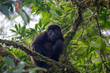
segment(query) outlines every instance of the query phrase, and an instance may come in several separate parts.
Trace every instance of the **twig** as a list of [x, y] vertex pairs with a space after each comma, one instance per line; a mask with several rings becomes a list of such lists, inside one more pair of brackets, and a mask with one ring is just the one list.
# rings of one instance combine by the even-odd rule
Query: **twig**
[[99, 53], [102, 61], [104, 65], [107, 69], [109, 72], [110, 70], [107, 65], [106, 65], [104, 60], [103, 59], [102, 55], [101, 54], [101, 50], [100, 53]]
[[97, 23], [98, 27], [98, 31], [100, 36], [102, 37], [102, 36], [99, 24], [97, 16], [96, 15], [95, 19]]
[[72, 25], [70, 25], [68, 26], [61, 31], [64, 31]]
[[82, 36], [84, 32], [84, 27], [82, 31], [82, 32], [77, 41], [76, 40], [76, 44]]
[[[96, 12], [95, 10], [94, 14], [89, 8], [87, 8], [90, 13], [92, 14], [89, 19], [89, 21], [84, 25], [87, 26], [89, 22]], [[82, 31], [82, 32], [76, 43], [77, 43], [82, 36], [84, 32], [84, 27]]]
[[[94, 17], [96, 21], [97, 22], [99, 35], [102, 37], [100, 26], [98, 20], [97, 16]], [[104, 65], [107, 69], [109, 72], [110, 70], [107, 66], [108, 65], [104, 64], [105, 60], [104, 62], [103, 58], [101, 54], [101, 50], [100, 52], [100, 56], [102, 61]], [[98, 9], [95, 9], [97, 10], [93, 13], [91, 10], [87, 8], [92, 15], [93, 17], [97, 11], [98, 13]]]
[[[95, 19], [97, 23], [98, 27], [98, 31], [101, 38], [102, 36], [100, 26], [98, 20], [97, 16], [96, 15]], [[104, 65], [107, 69], [109, 72], [110, 70], [106, 64], [103, 62], [105, 62], [101, 54], [101, 49], [100, 52], [100, 56], [102, 61]]]

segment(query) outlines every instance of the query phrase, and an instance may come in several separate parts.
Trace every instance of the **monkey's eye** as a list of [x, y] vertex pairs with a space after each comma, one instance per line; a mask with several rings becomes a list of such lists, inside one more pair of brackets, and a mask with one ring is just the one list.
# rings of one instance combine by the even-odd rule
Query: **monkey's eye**
[[55, 34], [58, 35], [60, 35], [60, 31], [56, 30], [55, 29]]
[[48, 31], [48, 36], [50, 36], [51, 35], [53, 31], [51, 30]]

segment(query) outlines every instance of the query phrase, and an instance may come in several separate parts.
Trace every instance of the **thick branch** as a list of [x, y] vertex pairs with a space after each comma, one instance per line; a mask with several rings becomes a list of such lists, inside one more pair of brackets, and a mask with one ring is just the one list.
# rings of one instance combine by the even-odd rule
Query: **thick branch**
[[36, 52], [32, 51], [31, 50], [27, 48], [22, 45], [12, 41], [4, 40], [0, 39], [0, 43], [2, 43], [8, 46], [12, 46], [16, 48], [19, 48], [24, 51], [29, 55], [35, 57], [37, 61], [38, 60], [43, 61], [49, 64], [56, 66], [56, 68], [59, 68], [57, 69], [61, 68], [65, 69], [65, 68], [70, 71], [75, 73], [79, 73], [80, 72], [75, 69], [75, 68], [68, 65], [65, 65], [59, 62], [57, 62], [42, 55]]
[[76, 18], [72, 27], [70, 31], [68, 32], [67, 33], [64, 38], [65, 38], [64, 47], [64, 49], [63, 54], [66, 55], [67, 47], [70, 41], [71, 41], [77, 30], [79, 25], [80, 25], [83, 20], [82, 15], [83, 9], [90, 7], [96, 6], [100, 6], [107, 7], [105, 6], [110, 5], [110, 0], [71, 0], [71, 1], [74, 7], [75, 4], [78, 8], [78, 9], [76, 13]]
[[67, 34], [65, 36], [64, 49], [63, 54], [66, 55], [66, 50], [69, 43], [71, 41], [77, 30], [79, 25], [80, 25], [83, 20], [82, 15], [83, 9], [90, 7], [97, 6], [101, 6], [106, 7], [108, 4], [110, 7], [110, 0], [71, 0], [73, 7], [75, 4], [78, 8], [77, 12], [78, 11], [77, 13], [76, 11], [76, 18], [74, 22], [73, 26], [69, 32], [67, 32]]
[[[8, 56], [12, 58], [16, 66], [18, 63], [19, 62], [21, 62], [21, 60], [13, 54], [8, 51], [4, 48], [3, 49], [2, 45], [0, 45], [0, 56], [3, 57]], [[31, 66], [25, 63], [25, 65], [24, 69], [32, 68], [34, 66]]]
[[74, 5], [81, 6], [83, 8], [93, 7], [97, 6], [110, 7], [110, 0], [71, 0], [72, 4]]
[[73, 26], [72, 26], [70, 31], [68, 32], [67, 33], [64, 37], [65, 39], [64, 46], [64, 50], [63, 54], [66, 55], [67, 47], [70, 41], [71, 41], [77, 30], [79, 25], [80, 25], [83, 20], [82, 15], [82, 11], [83, 11], [79, 6], [78, 9], [76, 13], [76, 16]]

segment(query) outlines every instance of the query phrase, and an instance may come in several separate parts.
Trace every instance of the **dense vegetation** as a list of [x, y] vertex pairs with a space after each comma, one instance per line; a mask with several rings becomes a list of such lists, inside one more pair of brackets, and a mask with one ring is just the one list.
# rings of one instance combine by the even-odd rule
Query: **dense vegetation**
[[[21, 16], [24, 21], [24, 25], [22, 27], [20, 23], [16, 24], [15, 25], [15, 29], [9, 29], [15, 34], [11, 41], [0, 39], [0, 50], [0, 72], [15, 73], [27, 72], [34, 73], [37, 69], [38, 71], [40, 70], [50, 72], [61, 73], [65, 72], [72, 73], [80, 73], [78, 72], [85, 73], [109, 73], [110, 71], [110, 45], [109, 41], [110, 37], [110, 31], [110, 1], [108, 0], [22, 0], [14, 2], [9, 0], [1, 0], [0, 3], [0, 12], [10, 19], [10, 12], [12, 16], [14, 10], [14, 6], [15, 8], [17, 13]], [[37, 35], [46, 30], [47, 27], [52, 24], [56, 24], [61, 26], [62, 27], [62, 31], [64, 35], [65, 40], [64, 45], [64, 50], [60, 58], [60, 62], [56, 62], [47, 58], [43, 56], [38, 53], [33, 52], [29, 49], [31, 49], [32, 40], [33, 42], [35, 35]], [[32, 9], [31, 13], [33, 13], [36, 15], [41, 15], [41, 17], [39, 21], [40, 22], [35, 25], [35, 28], [31, 28], [27, 29], [26, 27], [30, 21], [31, 20], [29, 16], [21, 7], [26, 6]], [[48, 64], [52, 64], [53, 66], [51, 69], [47, 70], [42, 68], [36, 67], [33, 66], [33, 64], [30, 59], [30, 55], [32, 56], [36, 56], [36, 58], [47, 62]], [[108, 34], [104, 34], [102, 33], [107, 33], [108, 31]]]

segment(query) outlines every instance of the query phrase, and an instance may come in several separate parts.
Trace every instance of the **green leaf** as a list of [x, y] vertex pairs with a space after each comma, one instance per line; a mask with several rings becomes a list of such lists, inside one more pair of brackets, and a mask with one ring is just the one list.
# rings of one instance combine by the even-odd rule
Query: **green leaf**
[[96, 41], [97, 43], [99, 48], [101, 48], [101, 39], [102, 41], [101, 37], [98, 37]]
[[4, 57], [5, 62], [9, 64], [9, 66], [13, 67], [14, 69], [15, 65], [13, 59], [9, 58], [11, 57], [5, 56], [7, 57]]
[[51, 0], [48, 0], [53, 4], [55, 3]]
[[28, 73], [34, 73], [36, 71], [45, 71], [46, 73], [47, 70], [43, 68], [37, 67], [36, 68], [32, 68], [28, 70], [31, 72]]
[[22, 28], [22, 29], [26, 29], [26, 25], [25, 24]]
[[37, 29], [38, 25], [37, 23], [35, 26], [35, 28], [36, 32], [38, 28]]
[[0, 1], [0, 5], [1, 4], [4, 2]]
[[105, 49], [106, 48], [106, 44], [104, 40], [105, 39], [103, 39], [100, 37], [99, 36], [97, 40], [96, 40], [99, 48], [101, 49]]
[[102, 39], [101, 42], [101, 47], [102, 49], [106, 49], [107, 44], [106, 46], [106, 40]]
[[38, 16], [41, 12], [42, 11], [38, 9], [36, 12]]
[[8, 7], [5, 5], [0, 5], [0, 12], [2, 12], [5, 16], [9, 18], [9, 14]]
[[59, 18], [59, 15], [52, 10], [49, 10], [50, 14], [54, 16], [55, 17]]
[[19, 23], [19, 29], [21, 29], [21, 25]]
[[15, 27], [18, 32], [18, 27], [15, 23]]
[[24, 62], [19, 62], [17, 66], [17, 69], [23, 69], [24, 67]]
[[25, 33], [26, 29], [26, 25], [25, 24], [22, 28], [22, 33]]
[[110, 46], [106, 48], [110, 54]]
[[26, 35], [26, 25], [24, 25], [21, 30], [22, 30], [21, 33], [21, 37], [25, 37]]
[[30, 22], [30, 19], [26, 12], [23, 10], [21, 11], [19, 11], [23, 20], [24, 20], [24, 23], [27, 24]]
[[18, 70], [14, 70], [13, 73], [22, 73], [24, 71], [21, 69], [16, 69]]
[[13, 6], [12, 7], [11, 5], [10, 10], [13, 14], [14, 8], [13, 10]]
[[19, 23], [19, 28], [18, 33], [20, 33], [21, 29], [21, 25]]
[[56, 12], [60, 17], [62, 14], [62, 12], [58, 9], [57, 8]]
[[10, 30], [10, 31], [15, 32], [17, 32], [15, 30], [11, 29]]
[[47, 28], [46, 27], [49, 23], [50, 22], [48, 22], [44, 24], [43, 29]]
[[39, 26], [42, 27], [42, 20], [39, 21]]
[[90, 46], [96, 48], [98, 48], [98, 44], [95, 42], [90, 42]]

